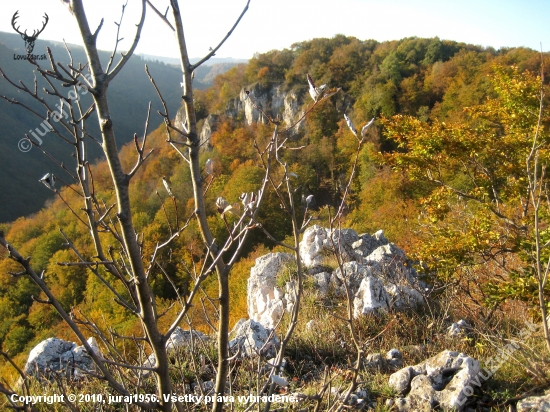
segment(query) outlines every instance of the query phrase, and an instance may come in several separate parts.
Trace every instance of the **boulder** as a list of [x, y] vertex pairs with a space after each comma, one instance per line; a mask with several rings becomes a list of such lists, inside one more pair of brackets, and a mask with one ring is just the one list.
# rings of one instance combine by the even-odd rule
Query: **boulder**
[[[365, 359], [365, 366], [367, 367], [385, 371], [390, 370], [395, 371], [403, 367], [403, 360], [402, 355], [400, 351], [396, 349], [392, 349], [386, 353], [385, 357], [380, 353], [376, 353], [368, 354]], [[403, 378], [397, 376], [393, 379], [402, 379], [406, 380], [405, 387], [403, 391], [408, 388], [408, 384], [410, 380], [410, 376]], [[398, 387], [401, 386], [399, 383], [395, 383]]]
[[412, 411], [430, 411], [437, 405], [436, 396], [436, 392], [429, 377], [425, 375], [419, 375], [412, 378], [410, 385], [411, 389], [404, 403], [401, 399], [397, 404], [398, 409]]
[[268, 328], [274, 328], [277, 324], [285, 312], [290, 312], [296, 299], [293, 281], [286, 282], [283, 288], [277, 285], [282, 283], [277, 279], [287, 276], [288, 280], [288, 271], [295, 261], [292, 255], [285, 253], [270, 253], [256, 259], [255, 264], [251, 271], [248, 281], [247, 295], [248, 313], [250, 318]]
[[377, 248], [371, 253], [361, 260], [362, 263], [370, 267], [375, 275], [388, 284], [405, 285], [413, 286], [418, 283], [416, 271], [413, 268], [406, 265], [407, 260], [404, 251], [393, 244], [390, 243]]
[[393, 388], [398, 394], [404, 394], [410, 390], [410, 384], [412, 379], [415, 375], [414, 369], [411, 367], [406, 367], [392, 374], [389, 379], [389, 386]]
[[[84, 346], [79, 346], [75, 343], [56, 338], [50, 338], [41, 342], [31, 350], [24, 371], [27, 375], [42, 378], [50, 379], [55, 374], [60, 374], [68, 378], [79, 379], [86, 376], [86, 372], [91, 372], [95, 370], [95, 365]], [[101, 353], [94, 337], [90, 337], [87, 341], [94, 353], [101, 356]]]
[[272, 329], [266, 328], [261, 324], [251, 319], [244, 321], [240, 321], [234, 329], [235, 337], [229, 343], [230, 350], [234, 353], [240, 350], [240, 357], [254, 357], [259, 355], [263, 357], [271, 358], [275, 357], [280, 345], [280, 341]]
[[167, 342], [166, 347], [169, 350], [175, 349], [182, 346], [189, 346], [192, 342], [196, 345], [200, 342], [209, 339], [207, 335], [199, 331], [191, 330], [184, 330], [180, 327], [176, 327], [176, 328], [170, 337]]
[[399, 411], [412, 411], [431, 410], [436, 404], [443, 410], [463, 410], [465, 399], [473, 393], [472, 385], [477, 381], [480, 370], [480, 365], [478, 361], [461, 353], [446, 350], [420, 364], [404, 368], [391, 375], [389, 379], [389, 385], [401, 395], [406, 395], [396, 399], [395, 404]]

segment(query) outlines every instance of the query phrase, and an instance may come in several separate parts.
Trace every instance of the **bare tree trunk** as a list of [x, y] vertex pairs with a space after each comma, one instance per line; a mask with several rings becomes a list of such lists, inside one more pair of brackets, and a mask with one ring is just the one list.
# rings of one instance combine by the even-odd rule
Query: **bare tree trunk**
[[[169, 374], [169, 364], [165, 346], [166, 340], [158, 329], [155, 302], [155, 298], [148, 282], [140, 248], [132, 221], [132, 214], [129, 195], [129, 187], [130, 177], [124, 172], [120, 161], [107, 99], [107, 91], [109, 83], [117, 72], [110, 74], [103, 71], [96, 45], [96, 39], [99, 29], [92, 35], [81, 0], [74, 0], [71, 4], [81, 33], [92, 74], [94, 88], [92, 93], [98, 115], [99, 124], [103, 140], [102, 145], [108, 163], [114, 186], [117, 199], [117, 215], [122, 231], [123, 241], [135, 281], [139, 306], [138, 315], [141, 321], [156, 358], [155, 372], [157, 376], [157, 391], [160, 397], [161, 408], [166, 411], [172, 411], [171, 398], [165, 403], [162, 394], [173, 394], [172, 383]], [[145, 2], [143, 6], [145, 11]]]

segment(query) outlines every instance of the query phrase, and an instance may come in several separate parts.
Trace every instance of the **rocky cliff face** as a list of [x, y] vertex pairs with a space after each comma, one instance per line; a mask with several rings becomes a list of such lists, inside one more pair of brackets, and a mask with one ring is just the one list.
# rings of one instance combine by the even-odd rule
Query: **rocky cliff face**
[[[254, 104], [260, 108], [266, 114], [274, 119], [280, 118], [287, 127], [297, 120], [302, 113], [299, 112], [299, 107], [303, 104], [304, 94], [293, 90], [287, 91], [283, 91], [283, 85], [281, 84], [270, 87], [265, 87], [257, 83], [242, 89], [238, 98], [233, 99], [228, 102], [225, 114], [230, 117], [237, 118], [240, 113], [244, 113], [244, 118], [247, 125], [257, 122], [267, 123], [268, 121], [263, 114], [254, 107]], [[245, 91], [249, 91], [248, 96]]]
[[[212, 133], [216, 130], [218, 122], [223, 118], [243, 119], [247, 125], [259, 122], [267, 124], [268, 120], [265, 115], [275, 119], [281, 120], [285, 128], [293, 124], [304, 114], [301, 108], [306, 97], [305, 90], [291, 90], [285, 91], [282, 84], [275, 85], [268, 87], [256, 83], [241, 89], [239, 96], [229, 100], [223, 113], [212, 113], [205, 120], [199, 133], [201, 150], [212, 150], [210, 140]], [[185, 120], [184, 108], [179, 109], [175, 118], [175, 124], [179, 129]], [[290, 131], [290, 135], [296, 134], [303, 126], [302, 121]], [[255, 109], [254, 104], [264, 112]]]

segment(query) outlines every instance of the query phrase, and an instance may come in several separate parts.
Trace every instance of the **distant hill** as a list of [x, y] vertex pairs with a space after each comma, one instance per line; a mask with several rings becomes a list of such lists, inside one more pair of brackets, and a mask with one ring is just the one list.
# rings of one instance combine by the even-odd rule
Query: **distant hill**
[[[0, 99], [0, 222], [6, 222], [38, 211], [53, 193], [37, 181], [46, 173], [51, 171], [65, 181], [70, 182], [61, 169], [36, 148], [27, 153], [21, 152], [18, 148], [18, 143], [29, 130], [39, 127], [42, 120], [21, 107], [8, 103], [5, 99]], [[144, 71], [146, 63], [167, 102], [170, 114], [174, 117], [181, 104], [181, 73], [179, 68], [166, 63], [162, 58], [151, 59], [135, 55], [130, 60], [125, 68], [111, 84], [109, 96], [118, 144], [121, 146], [132, 139], [134, 133], [142, 134], [149, 100], [153, 104], [150, 130], [155, 129], [162, 121], [156, 110], [162, 109], [157, 95]], [[22, 81], [30, 87], [33, 83], [33, 67], [24, 60], [14, 60], [14, 54], [26, 54], [23, 42], [19, 34], [0, 32], [0, 67], [12, 81]], [[65, 162], [72, 169], [70, 146], [54, 136], [47, 134], [44, 138], [43, 148]], [[197, 89], [206, 88], [212, 81], [213, 75], [229, 69], [235, 64], [223, 63], [198, 68], [196, 75], [196, 85]], [[35, 46], [35, 54], [42, 54], [50, 46], [56, 61], [68, 64], [68, 57], [63, 43], [37, 39]], [[20, 93], [4, 79], [0, 77], [0, 96], [12, 97], [42, 113], [43, 109], [26, 94]], [[75, 63], [86, 61], [84, 50], [81, 46], [69, 44]], [[102, 153], [97, 145], [89, 144], [89, 152], [92, 159], [100, 158]], [[89, 123], [90, 131], [94, 136], [99, 136], [96, 117], [93, 115]], [[100, 52], [104, 67], [110, 56], [109, 52]], [[89, 95], [82, 98], [84, 104], [90, 105], [91, 99]], [[39, 85], [43, 87], [46, 83], [39, 79]], [[49, 67], [49, 62], [42, 62], [45, 67]]]
[[[246, 59], [237, 59], [229, 57], [213, 57], [203, 64], [207, 66], [212, 66], [217, 64], [226, 63], [230, 63], [234, 65], [242, 63], [246, 63], [249, 61]], [[180, 63], [179, 59], [176, 58], [159, 56], [144, 54], [139, 54], [139, 56], [148, 61], [158, 61], [163, 62], [167, 64], [176, 65], [179, 67]], [[195, 63], [199, 61], [202, 57], [200, 58], [190, 58], [191, 63]]]

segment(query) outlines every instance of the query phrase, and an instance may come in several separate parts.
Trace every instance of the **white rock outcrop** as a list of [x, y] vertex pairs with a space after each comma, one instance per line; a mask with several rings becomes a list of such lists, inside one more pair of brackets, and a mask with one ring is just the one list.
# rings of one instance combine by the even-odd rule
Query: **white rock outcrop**
[[300, 252], [300, 256], [304, 265], [309, 268], [311, 267], [320, 266], [323, 262], [323, 256], [321, 253], [323, 250], [325, 241], [327, 238], [327, 230], [317, 225], [314, 225], [306, 230], [303, 235], [303, 237], [299, 247]]
[[[416, 271], [408, 263], [404, 252], [386, 239], [382, 230], [372, 235], [365, 234], [359, 235], [352, 229], [343, 229], [331, 230], [315, 225], [305, 231], [299, 246], [300, 256], [305, 267], [307, 276], [311, 276], [319, 297], [326, 297], [330, 292], [341, 297], [346, 296], [346, 286], [354, 299], [354, 317], [388, 311], [394, 308], [405, 309], [424, 304], [424, 297], [421, 292], [426, 286], [419, 280]], [[257, 259], [249, 277], [247, 301], [249, 318], [268, 328], [273, 328], [277, 325], [284, 313], [290, 313], [296, 300], [295, 283], [291, 275], [295, 268], [295, 260], [292, 255], [285, 253], [270, 253]], [[335, 268], [335, 252], [340, 256], [343, 263]]]
[[429, 410], [438, 405], [443, 410], [463, 410], [466, 399], [473, 394], [473, 388], [480, 372], [480, 365], [478, 361], [462, 353], [446, 350], [417, 365], [406, 367], [392, 374], [389, 379], [389, 385], [402, 396], [394, 400], [399, 412]]
[[399, 285], [391, 284], [386, 290], [390, 297], [390, 307], [403, 308], [403, 309], [418, 306], [424, 304], [424, 298], [422, 294], [417, 290], [413, 288], [409, 287], [405, 285]]
[[[79, 379], [86, 376], [86, 372], [91, 372], [95, 370], [95, 365], [84, 346], [80, 346], [75, 343], [56, 338], [50, 338], [41, 342], [30, 351], [24, 370], [27, 375], [36, 377], [49, 379], [55, 374], [61, 373], [68, 378]], [[96, 340], [94, 337], [90, 337], [87, 341], [94, 353], [101, 356], [101, 353]]]
[[[255, 265], [251, 270], [250, 276], [248, 280], [247, 294], [248, 314], [250, 318], [268, 328], [274, 328], [285, 312], [291, 312], [295, 299], [294, 282], [290, 281], [289, 271], [292, 271], [295, 260], [292, 255], [285, 253], [270, 253], [256, 259]], [[284, 279], [288, 279], [285, 283]]]
[[[275, 85], [270, 87], [262, 86], [259, 82], [245, 87], [241, 91], [238, 98], [232, 99], [228, 102], [224, 115], [234, 118], [238, 117], [242, 114], [247, 125], [260, 122], [267, 123], [268, 119], [258, 110], [253, 106], [255, 105], [270, 117], [275, 118], [279, 117], [288, 127], [301, 117], [300, 108], [303, 101], [304, 94], [294, 90], [285, 90], [282, 85]], [[291, 135], [295, 133], [303, 126], [303, 121], [296, 127], [290, 130]]]

